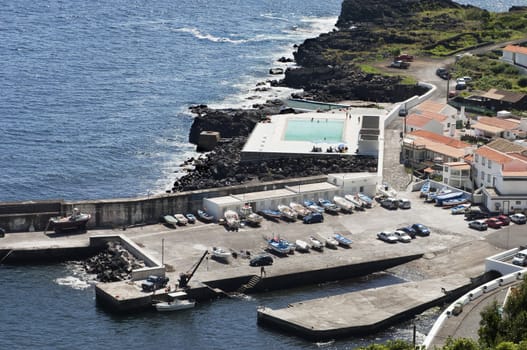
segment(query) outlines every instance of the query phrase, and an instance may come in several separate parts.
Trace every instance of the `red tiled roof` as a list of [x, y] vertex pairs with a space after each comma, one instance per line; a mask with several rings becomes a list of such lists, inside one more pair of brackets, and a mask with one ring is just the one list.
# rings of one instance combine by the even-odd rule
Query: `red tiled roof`
[[503, 153], [497, 151], [487, 146], [482, 146], [476, 150], [475, 154], [479, 155], [500, 164], [504, 164], [512, 160], [513, 159], [509, 156]]
[[497, 127], [506, 130], [511, 130], [519, 127], [519, 121], [517, 122], [511, 120], [507, 120], [494, 117], [485, 117], [481, 116], [483, 117], [478, 117], [477, 123], [481, 123], [487, 125]]
[[422, 111], [421, 115], [438, 121], [442, 123], [443, 122], [448, 119], [448, 116], [442, 114], [429, 111]]
[[468, 143], [446, 136], [441, 135], [425, 130], [416, 130], [409, 133], [409, 134], [430, 140], [434, 142], [450, 146], [456, 148], [462, 148], [471, 147]]
[[515, 45], [508, 45], [502, 50], [505, 51], [516, 53], [519, 53], [527, 55], [527, 47], [523, 47]]
[[427, 124], [433, 120], [433, 119], [417, 114], [411, 114], [406, 117], [406, 124], [418, 127], [423, 127]]
[[444, 103], [442, 103], [430, 100], [427, 100], [416, 106], [416, 109], [421, 110], [419, 111], [425, 112], [440, 113], [447, 105]]

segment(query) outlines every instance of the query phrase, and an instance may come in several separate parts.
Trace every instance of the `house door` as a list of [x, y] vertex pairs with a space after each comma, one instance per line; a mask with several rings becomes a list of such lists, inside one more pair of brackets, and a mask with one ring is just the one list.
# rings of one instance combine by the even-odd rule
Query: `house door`
[[510, 205], [509, 201], [503, 201], [503, 214], [509, 214], [509, 209], [510, 211], [509, 205]]

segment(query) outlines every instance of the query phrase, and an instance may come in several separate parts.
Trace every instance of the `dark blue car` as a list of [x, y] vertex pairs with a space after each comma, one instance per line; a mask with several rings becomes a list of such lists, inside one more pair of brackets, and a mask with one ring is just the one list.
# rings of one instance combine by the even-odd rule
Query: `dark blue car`
[[430, 231], [429, 228], [424, 225], [417, 223], [411, 226], [415, 231], [417, 235], [424, 236], [428, 236], [430, 235]]
[[306, 224], [316, 223], [320, 223], [324, 221], [324, 218], [322, 214], [320, 213], [314, 212], [308, 215], [303, 218], [303, 222]]

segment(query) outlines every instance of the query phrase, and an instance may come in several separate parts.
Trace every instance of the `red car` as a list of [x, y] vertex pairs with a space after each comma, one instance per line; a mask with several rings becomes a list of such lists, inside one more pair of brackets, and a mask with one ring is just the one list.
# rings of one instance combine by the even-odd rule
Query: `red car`
[[496, 217], [493, 217], [488, 219], [487, 218], [486, 222], [488, 226], [489, 227], [497, 229], [501, 228], [503, 226], [503, 222], [501, 221]]
[[502, 222], [502, 226], [506, 226], [510, 224], [510, 218], [506, 215], [502, 215], [504, 214], [497, 216], [497, 219]]
[[398, 60], [400, 60], [406, 62], [412, 62], [414, 58], [414, 56], [413, 55], [405, 54], [400, 54], [399, 56], [395, 57], [396, 62]]

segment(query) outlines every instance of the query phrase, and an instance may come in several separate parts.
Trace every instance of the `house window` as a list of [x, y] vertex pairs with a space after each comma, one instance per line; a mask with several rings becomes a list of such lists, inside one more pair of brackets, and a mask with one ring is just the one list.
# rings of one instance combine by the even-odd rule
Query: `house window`
[[517, 205], [521, 205], [522, 202], [520, 201], [515, 201], [516, 206]]
[[475, 157], [475, 162], [478, 163], [479, 161], [479, 156], [477, 153]]
[[488, 161], [488, 168], [490, 169], [492, 165], [492, 163], [490, 159]]
[[483, 156], [482, 159], [481, 164], [484, 165], [485, 165], [485, 159]]
[[487, 182], [490, 183], [491, 179], [491, 174], [487, 174]]
[[476, 179], [478, 175], [478, 170], [476, 169], [474, 169], [474, 178]]
[[484, 180], [485, 176], [485, 174], [482, 170], [481, 175], [481, 179]]
[[364, 187], [362, 186], [359, 187], [359, 192], [362, 192], [360, 193], [364, 192]]

